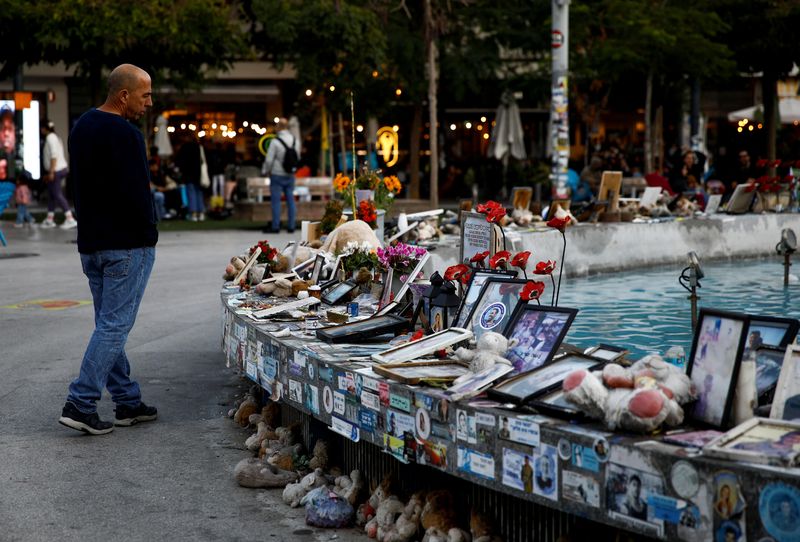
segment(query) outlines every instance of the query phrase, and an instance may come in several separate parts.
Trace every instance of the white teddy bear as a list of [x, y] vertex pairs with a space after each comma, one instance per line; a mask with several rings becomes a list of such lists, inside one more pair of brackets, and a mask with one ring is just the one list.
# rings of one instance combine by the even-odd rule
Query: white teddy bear
[[511, 362], [504, 357], [505, 353], [516, 345], [518, 341], [516, 339], [510, 340], [499, 333], [493, 332], [486, 332], [479, 339], [474, 350], [462, 347], [457, 349], [454, 356], [461, 361], [469, 362], [469, 368], [471, 373], [477, 373], [497, 364], [511, 365]]

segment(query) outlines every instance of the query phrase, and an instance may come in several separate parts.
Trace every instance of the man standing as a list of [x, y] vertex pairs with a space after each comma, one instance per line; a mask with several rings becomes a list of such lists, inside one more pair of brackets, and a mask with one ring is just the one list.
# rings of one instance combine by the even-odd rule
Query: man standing
[[[75, 178], [77, 211], [81, 219], [78, 225], [78, 244], [83, 270], [88, 279], [93, 298], [95, 313], [95, 327], [82, 362], [79, 375], [69, 386], [69, 394], [59, 422], [68, 427], [95, 435], [112, 432], [113, 425], [124, 426], [157, 418], [157, 408], [146, 406], [141, 400], [139, 385], [130, 378], [130, 364], [123, 349], [135, 319], [154, 261], [158, 235], [154, 207], [149, 185], [149, 169], [142, 132], [128, 122], [141, 118], [152, 104], [151, 78], [146, 72], [131, 64], [123, 64], [112, 70], [108, 80], [108, 95], [104, 104], [83, 114], [74, 127], [69, 140], [70, 170]], [[116, 405], [115, 424], [100, 420], [95, 405], [106, 386]]]
[[289, 130], [289, 124], [286, 118], [281, 117], [278, 121], [276, 127], [278, 131], [275, 138], [269, 145], [262, 170], [262, 173], [270, 177], [270, 195], [272, 215], [271, 225], [261, 230], [265, 233], [277, 233], [280, 229], [281, 203], [281, 194], [285, 196], [288, 212], [287, 231], [292, 234], [296, 228], [295, 219], [296, 210], [293, 191], [295, 184], [294, 172], [296, 171], [300, 154], [300, 141]]
[[41, 133], [44, 138], [43, 155], [44, 172], [43, 176], [48, 192], [48, 210], [45, 220], [40, 224], [44, 228], [52, 228], [57, 227], [54, 220], [56, 206], [60, 206], [65, 214], [65, 219], [61, 226], [62, 229], [71, 229], [76, 227], [77, 223], [73, 216], [62, 190], [62, 184], [68, 173], [68, 164], [64, 154], [62, 141], [55, 132], [54, 124], [46, 119], [41, 125]]

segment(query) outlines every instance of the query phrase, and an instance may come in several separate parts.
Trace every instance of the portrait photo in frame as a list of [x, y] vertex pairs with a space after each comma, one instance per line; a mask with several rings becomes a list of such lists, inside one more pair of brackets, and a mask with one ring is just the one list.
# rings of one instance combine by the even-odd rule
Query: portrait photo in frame
[[497, 401], [523, 404], [541, 395], [551, 391], [561, 384], [565, 377], [573, 371], [578, 369], [593, 370], [603, 366], [605, 362], [581, 355], [569, 354], [555, 359], [549, 364], [532, 371], [521, 374], [504, 381], [488, 390], [487, 394], [489, 398]]
[[[430, 252], [426, 252], [419, 260], [416, 266], [408, 275], [405, 281], [400, 288], [394, 295], [394, 300], [399, 302], [403, 300], [404, 297], [409, 290], [411, 284], [419, 275], [430, 257]], [[391, 287], [391, 280], [389, 284]]]
[[492, 331], [502, 333], [511, 317], [512, 313], [520, 299], [520, 293], [528, 281], [521, 279], [514, 279], [506, 280], [490, 277], [482, 288], [478, 299], [473, 306], [466, 320], [464, 328], [472, 331], [477, 342], [485, 332]]
[[490, 256], [494, 254], [496, 245], [498, 241], [497, 236], [497, 231], [492, 223], [488, 222], [485, 215], [475, 212], [470, 212], [462, 211], [460, 217], [461, 235], [459, 253], [459, 262], [464, 263], [465, 259], [469, 261], [475, 254], [488, 251]]
[[326, 262], [326, 258], [324, 254], [321, 253], [316, 255], [311, 273], [311, 280], [313, 284], [318, 284], [322, 278], [322, 271]]
[[786, 350], [773, 398], [770, 414], [771, 419], [793, 419], [800, 418], [800, 345], [788, 345]]
[[759, 418], [752, 418], [713, 440], [704, 447], [704, 454], [735, 461], [740, 461], [790, 467], [798, 466], [800, 462], [800, 422]]
[[517, 272], [513, 270], [509, 271], [497, 271], [489, 269], [477, 269], [472, 272], [460, 305], [455, 314], [452, 325], [456, 327], [463, 327], [471, 311], [472, 307], [479, 297], [483, 286], [489, 277], [496, 277], [500, 280], [509, 280], [517, 277]]
[[513, 187], [511, 200], [513, 209], [520, 209], [527, 210], [530, 208], [530, 204], [533, 197], [533, 187]]
[[688, 411], [689, 417], [693, 420], [707, 426], [720, 429], [727, 429], [732, 409], [732, 402], [746, 340], [749, 321], [748, 315], [701, 308], [696, 327], [686, 373], [690, 378], [698, 393], [698, 399]]
[[565, 336], [578, 311], [577, 309], [542, 306], [519, 302], [503, 333], [511, 341], [517, 341], [506, 353], [505, 357], [514, 365], [514, 371], [510, 374], [521, 374], [539, 368], [552, 360]]
[[800, 326], [800, 322], [796, 319], [771, 317], [750, 315], [750, 321], [747, 333], [747, 341], [745, 348], [744, 357], [747, 358], [750, 353], [762, 346], [780, 347], [782, 348], [795, 341]]

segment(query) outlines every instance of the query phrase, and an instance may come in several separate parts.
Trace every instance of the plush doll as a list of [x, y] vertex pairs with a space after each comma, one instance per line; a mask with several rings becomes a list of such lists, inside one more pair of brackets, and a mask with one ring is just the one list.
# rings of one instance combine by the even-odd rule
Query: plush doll
[[[261, 444], [267, 437], [271, 430], [264, 421], [257, 421], [257, 432], [249, 437], [245, 442], [245, 446], [250, 450], [255, 452], [261, 448]], [[261, 417], [259, 414], [252, 414], [249, 419], [257, 419]]]
[[366, 502], [359, 506], [356, 515], [356, 524], [363, 527], [370, 520], [374, 518], [376, 511], [382, 502], [391, 496], [396, 494], [396, 482], [394, 478], [390, 476], [386, 476], [378, 486], [374, 488], [370, 496]]
[[312, 284], [312, 282], [299, 279], [294, 279], [291, 284], [292, 290], [292, 296], [297, 296], [299, 292], [303, 291], [307, 291]]
[[277, 297], [290, 297], [293, 293], [293, 288], [292, 281], [288, 279], [284, 278], [280, 278], [275, 281], [275, 288], [271, 294]]
[[277, 449], [273, 449], [272, 453], [265, 455], [267, 462], [283, 470], [297, 470], [295, 463], [296, 459], [301, 457], [303, 453], [303, 446], [301, 443], [297, 443]]
[[495, 365], [496, 364], [502, 364], [511, 365], [510, 361], [503, 357], [508, 350], [516, 346], [518, 340], [514, 339], [509, 341], [505, 336], [495, 332], [486, 332], [479, 339], [474, 350], [469, 349], [462, 347], [457, 349], [454, 356], [461, 361], [468, 362], [470, 366], [470, 373], [476, 373]]
[[297, 482], [286, 485], [282, 494], [283, 501], [288, 504], [293, 508], [297, 508], [308, 492], [316, 488], [326, 485], [327, 481], [322, 469], [316, 469], [315, 471], [307, 475]]
[[294, 445], [298, 440], [295, 430], [289, 427], [279, 427], [274, 430], [274, 438], [268, 438], [273, 435], [267, 434], [267, 438], [262, 441], [259, 456], [262, 457], [269, 457], [282, 450]]
[[234, 279], [239, 272], [243, 269], [245, 265], [245, 261], [239, 256], [233, 256], [226, 268], [223, 277], [226, 281]]
[[470, 521], [470, 530], [472, 538], [472, 542], [501, 542], [501, 538], [497, 536], [493, 535], [493, 527], [491, 522], [487, 516], [478, 512], [474, 508], [471, 512]]
[[432, 527], [426, 530], [425, 535], [422, 540], [422, 542], [470, 542], [470, 535], [460, 528], [454, 527], [445, 532], [436, 527]]
[[363, 480], [359, 470], [353, 470], [349, 476], [345, 475], [336, 478], [333, 492], [345, 499], [352, 505], [354, 506], [363, 488]]
[[607, 364], [602, 371], [589, 372], [584, 370], [577, 370], [567, 375], [563, 383], [564, 397], [589, 416], [603, 421], [608, 428], [613, 430], [618, 428], [639, 432], [651, 432], [664, 423], [672, 427], [683, 423], [683, 411], [680, 405], [693, 400], [696, 394], [689, 378], [676, 367], [666, 362], [659, 355], [649, 355], [636, 362], [629, 369], [616, 364]]
[[397, 519], [394, 525], [382, 533], [381, 542], [408, 542], [416, 539], [420, 526], [420, 519], [425, 500], [425, 496], [424, 492], [419, 492], [414, 494], [405, 506], [403, 511]]
[[327, 238], [321, 249], [326, 252], [337, 253], [342, 252], [349, 242], [356, 242], [360, 245], [365, 242], [369, 244], [374, 249], [381, 248], [382, 244], [377, 238], [376, 234], [368, 224], [360, 220], [353, 220], [345, 223], [335, 229]]
[[426, 496], [425, 505], [422, 511], [421, 518], [421, 525], [426, 531], [432, 527], [438, 528], [442, 532], [447, 532], [452, 528], [456, 526], [454, 499], [452, 493], [447, 490], [437, 490], [431, 492]]
[[234, 416], [234, 422], [243, 427], [247, 427], [249, 424], [249, 416], [259, 411], [259, 405], [254, 396], [249, 394], [239, 406]]
[[525, 227], [530, 225], [534, 219], [534, 215], [529, 209], [521, 208], [517, 208], [512, 211], [511, 218], [517, 226]]
[[398, 497], [393, 495], [384, 500], [377, 508], [374, 518], [368, 522], [365, 528], [368, 537], [382, 540], [384, 535], [390, 531], [395, 524], [398, 517], [403, 513], [405, 506]]
[[313, 450], [313, 455], [309, 462], [309, 468], [313, 470], [318, 469], [326, 469], [328, 466], [328, 442], [322, 439], [318, 439]]
[[234, 476], [238, 484], [243, 487], [260, 488], [266, 488], [283, 487], [287, 484], [296, 480], [298, 475], [294, 472], [282, 470], [274, 466], [264, 462], [257, 458], [245, 458], [238, 463], [234, 470]]

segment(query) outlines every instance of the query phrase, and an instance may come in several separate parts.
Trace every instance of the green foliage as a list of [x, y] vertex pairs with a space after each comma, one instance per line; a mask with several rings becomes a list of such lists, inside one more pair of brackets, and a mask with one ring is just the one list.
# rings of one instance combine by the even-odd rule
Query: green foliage
[[341, 218], [343, 211], [343, 202], [340, 200], [332, 200], [334, 199], [328, 201], [325, 208], [324, 214], [321, 220], [320, 227], [321, 234], [327, 234], [333, 231]]

